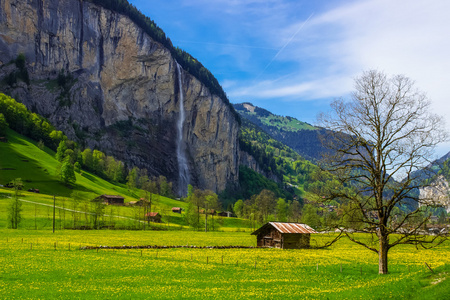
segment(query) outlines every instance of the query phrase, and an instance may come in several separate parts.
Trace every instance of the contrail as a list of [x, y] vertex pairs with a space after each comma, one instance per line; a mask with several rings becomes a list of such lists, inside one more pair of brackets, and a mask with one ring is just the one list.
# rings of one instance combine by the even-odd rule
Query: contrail
[[302, 24], [298, 29], [286, 43], [276, 54], [260, 73], [255, 79], [255, 81], [260, 77], [271, 64], [278, 56], [291, 42], [294, 38], [307, 23], [314, 14], [313, 12], [306, 20], [306, 21], [302, 23]]
[[231, 44], [223, 43], [203, 42], [192, 41], [180, 40], [175, 40], [172, 42], [183, 43], [201, 44], [203, 45], [222, 46], [232, 47], [243, 48], [261, 49], [268, 50], [277, 50], [277, 48], [264, 47], [245, 45]]

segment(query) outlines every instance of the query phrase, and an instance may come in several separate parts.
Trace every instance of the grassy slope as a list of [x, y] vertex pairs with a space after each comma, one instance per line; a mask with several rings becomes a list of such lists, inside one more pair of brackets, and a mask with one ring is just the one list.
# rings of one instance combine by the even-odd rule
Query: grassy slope
[[[124, 184], [114, 184], [104, 180], [89, 172], [83, 171], [83, 175], [76, 174], [77, 179], [75, 187], [70, 188], [61, 183], [55, 173], [59, 163], [54, 157], [55, 153], [46, 147], [43, 152], [37, 147], [36, 142], [20, 135], [10, 129], [7, 136], [9, 143], [0, 143], [0, 184], [5, 184], [16, 178], [22, 178], [25, 187], [21, 194], [21, 199], [51, 205], [53, 204], [53, 195], [56, 195], [56, 206], [68, 208], [72, 208], [73, 204], [69, 198], [73, 192], [77, 192], [80, 200], [90, 200], [102, 194], [122, 195], [126, 202], [138, 199], [143, 195], [143, 191], [139, 190], [129, 191]], [[23, 220], [19, 227], [24, 228], [47, 228], [53, 226], [49, 220], [50, 208], [23, 202]], [[172, 207], [186, 207], [186, 203], [165, 197], [159, 196], [156, 204], [152, 210], [160, 212], [163, 216], [163, 222], [169, 222], [171, 226], [185, 225], [182, 215], [170, 212]], [[245, 219], [217, 218], [220, 225], [225, 230], [236, 230], [249, 227]], [[119, 207], [107, 207], [104, 214], [112, 214], [130, 218], [135, 218], [139, 208]], [[6, 227], [6, 222], [8, 199], [0, 197], [0, 227]], [[56, 218], [66, 220], [68, 225], [72, 214], [58, 210]], [[11, 194], [11, 189], [0, 187], [0, 193]], [[30, 188], [36, 188], [40, 190], [40, 194], [25, 191]], [[83, 204], [79, 204], [77, 210], [87, 210]], [[81, 214], [77, 217], [82, 219], [85, 217]]]
[[83, 175], [76, 174], [76, 184], [72, 189], [59, 182], [56, 172], [59, 163], [54, 157], [54, 152], [47, 148], [43, 151], [38, 148], [35, 142], [10, 130], [7, 136], [9, 143], [0, 143], [0, 151], [2, 154], [0, 160], [0, 183], [5, 184], [15, 178], [21, 178], [24, 184], [25, 190], [31, 188], [38, 188], [41, 193], [67, 197], [74, 191], [79, 191], [83, 198], [94, 198], [101, 194], [119, 194], [125, 197], [127, 201], [135, 200], [136, 196], [128, 191], [125, 186], [112, 184], [88, 172], [83, 171]]
[[[40, 190], [41, 194], [22, 192], [24, 197], [30, 197], [40, 202], [47, 203], [52, 203], [53, 199], [47, 195], [55, 195], [58, 197], [69, 197], [74, 191], [78, 192], [79, 196], [81, 200], [90, 200], [102, 194], [120, 195], [125, 197], [125, 202], [132, 201], [139, 199], [143, 192], [139, 190], [129, 191], [125, 185], [121, 184], [114, 184], [102, 179], [91, 173], [84, 171], [80, 174], [76, 174], [77, 181], [74, 187], [67, 187], [59, 181], [56, 172], [59, 163], [54, 157], [54, 152], [46, 147], [43, 152], [36, 146], [36, 142], [9, 130], [7, 135], [8, 143], [0, 143], [0, 184], [5, 184], [15, 178], [22, 178], [24, 185], [24, 190], [31, 188], [36, 188]], [[175, 206], [185, 207], [185, 203], [164, 197], [160, 197], [159, 201], [161, 206], [165, 209]], [[6, 192], [10, 191], [7, 189], [2, 189]]]
[[315, 130], [316, 128], [304, 122], [298, 120], [294, 118], [289, 118], [281, 116], [273, 115], [271, 115], [267, 117], [259, 117], [262, 123], [268, 126], [272, 126], [286, 131], [293, 131], [295, 132], [301, 130]]

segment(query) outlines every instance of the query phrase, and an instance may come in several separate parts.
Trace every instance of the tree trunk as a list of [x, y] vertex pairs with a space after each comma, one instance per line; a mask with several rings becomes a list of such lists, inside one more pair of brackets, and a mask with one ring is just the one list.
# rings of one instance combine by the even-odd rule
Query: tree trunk
[[388, 272], [388, 249], [389, 251], [388, 242], [388, 236], [384, 235], [383, 233], [379, 232], [379, 253], [378, 251], [379, 257], [379, 274], [387, 274]]

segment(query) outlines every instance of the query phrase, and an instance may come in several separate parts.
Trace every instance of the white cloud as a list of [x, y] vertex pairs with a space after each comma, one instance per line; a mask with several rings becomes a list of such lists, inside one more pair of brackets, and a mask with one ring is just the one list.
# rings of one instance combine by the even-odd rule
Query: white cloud
[[[434, 110], [442, 115], [450, 116], [450, 105], [447, 96], [447, 88], [450, 77], [449, 73], [450, 67], [450, 19], [448, 15], [450, 8], [450, 1], [442, 0], [429, 1], [413, 0], [370, 0], [349, 3], [325, 12], [314, 15], [292, 42], [283, 51], [272, 65], [288, 62], [299, 65], [299, 72], [287, 80], [279, 80], [273, 84], [267, 80], [270, 74], [264, 77], [265, 82], [256, 82], [252, 87], [245, 83], [246, 87], [229, 91], [230, 95], [254, 97], [258, 98], [283, 97], [310, 99], [328, 97], [340, 97], [353, 89], [353, 79], [363, 71], [372, 68], [384, 71], [389, 74], [404, 74], [416, 81], [417, 87], [426, 92], [433, 103]], [[273, 41], [274, 45], [283, 45], [304, 20], [278, 29], [279, 38]]]

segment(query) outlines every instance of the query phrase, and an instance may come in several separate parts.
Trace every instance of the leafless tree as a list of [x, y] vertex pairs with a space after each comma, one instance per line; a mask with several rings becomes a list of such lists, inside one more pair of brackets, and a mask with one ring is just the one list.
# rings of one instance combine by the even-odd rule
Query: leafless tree
[[[428, 218], [424, 218], [419, 222], [412, 222], [417, 215], [421, 214], [420, 205], [427, 201], [413, 192], [421, 183], [415, 178], [414, 171], [427, 166], [437, 144], [447, 140], [447, 134], [443, 128], [443, 119], [429, 112], [430, 104], [425, 94], [414, 87], [414, 82], [401, 74], [389, 78], [384, 73], [371, 69], [355, 79], [355, 91], [347, 102], [342, 99], [335, 100], [331, 105], [331, 113], [319, 115], [319, 125], [332, 130], [323, 140], [331, 152], [322, 165], [342, 183], [340, 188], [335, 187], [326, 190], [325, 200], [337, 199], [355, 210], [352, 214], [353, 221], [362, 223], [365, 231], [372, 233], [372, 242], [351, 233], [343, 227], [346, 234], [352, 241], [377, 253], [379, 257], [379, 274], [388, 274], [388, 252], [392, 247], [402, 244], [416, 244], [426, 248], [438, 245], [443, 241], [442, 237], [421, 235], [420, 229]], [[410, 202], [416, 203], [415, 208], [407, 211], [398, 209]]]

